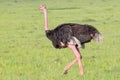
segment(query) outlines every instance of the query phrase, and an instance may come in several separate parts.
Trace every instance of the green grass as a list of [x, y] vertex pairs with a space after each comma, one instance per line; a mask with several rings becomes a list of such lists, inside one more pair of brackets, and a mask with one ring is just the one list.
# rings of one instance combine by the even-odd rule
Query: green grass
[[[120, 0], [62, 0], [58, 1], [54, 0], [11, 0], [4, 1], [6, 0], [0, 0], [0, 80], [120, 80], [120, 24]], [[41, 4], [46, 4], [48, 10], [49, 22], [49, 26], [51, 29], [55, 28], [58, 24], [72, 22], [84, 24], [90, 24], [94, 26], [102, 33], [104, 37], [104, 41], [102, 44], [98, 44], [92, 41], [91, 43], [86, 44], [86, 48], [84, 49], [80, 49], [83, 57], [82, 61], [83, 63], [84, 68], [84, 72], [85, 72], [83, 76], [80, 76], [79, 73], [78, 65], [76, 64], [70, 69], [67, 75], [63, 75], [63, 69], [65, 65], [66, 65], [75, 58], [73, 52], [68, 49], [62, 49], [60, 50], [53, 48], [51, 43], [46, 37], [44, 31], [44, 25], [43, 12], [38, 10], [38, 6]]]

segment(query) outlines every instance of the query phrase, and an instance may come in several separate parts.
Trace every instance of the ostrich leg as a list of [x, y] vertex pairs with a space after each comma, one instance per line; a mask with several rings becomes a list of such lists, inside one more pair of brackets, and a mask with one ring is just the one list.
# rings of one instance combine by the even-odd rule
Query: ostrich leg
[[74, 64], [78, 61], [79, 68], [80, 70], [80, 74], [83, 75], [83, 69], [82, 65], [80, 52], [78, 48], [76, 46], [72, 45], [68, 45], [68, 46], [74, 53], [76, 57], [76, 59], [74, 59], [71, 63], [66, 66], [65, 65], [64, 72], [65, 73], [67, 73], [67, 70]]
[[67, 74], [68, 69], [70, 69], [72, 65], [76, 63], [77, 62], [77, 58], [75, 59], [71, 62], [71, 63], [64, 67], [64, 74]]

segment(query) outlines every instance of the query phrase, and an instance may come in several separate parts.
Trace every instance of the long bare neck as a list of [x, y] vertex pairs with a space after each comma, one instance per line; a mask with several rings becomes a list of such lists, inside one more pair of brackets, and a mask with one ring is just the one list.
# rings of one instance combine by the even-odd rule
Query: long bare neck
[[49, 30], [48, 27], [48, 21], [47, 10], [45, 9], [43, 10], [44, 14], [44, 23], [45, 31]]

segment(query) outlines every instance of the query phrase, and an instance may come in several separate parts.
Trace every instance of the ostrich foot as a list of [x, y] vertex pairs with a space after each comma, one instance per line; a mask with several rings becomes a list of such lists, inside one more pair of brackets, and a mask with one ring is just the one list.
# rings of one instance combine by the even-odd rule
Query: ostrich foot
[[67, 74], [68, 72], [68, 70], [64, 70], [63, 74]]

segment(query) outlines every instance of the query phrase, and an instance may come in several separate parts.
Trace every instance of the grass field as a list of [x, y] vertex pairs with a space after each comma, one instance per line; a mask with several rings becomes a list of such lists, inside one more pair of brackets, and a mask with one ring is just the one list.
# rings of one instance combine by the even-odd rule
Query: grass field
[[[61, 1], [53, 0], [0, 0], [0, 80], [120, 80], [120, 0], [59, 0]], [[46, 38], [44, 30], [44, 25], [43, 12], [38, 10], [38, 6], [41, 4], [46, 4], [47, 8], [48, 8], [49, 26], [51, 29], [55, 28], [58, 24], [72, 22], [84, 24], [89, 24], [94, 26], [103, 34], [104, 38], [104, 42], [99, 44], [98, 44], [93, 41], [90, 43], [86, 44], [86, 48], [84, 49], [80, 49], [81, 52], [83, 57], [82, 61], [84, 68], [84, 75], [80, 77], [79, 71], [78, 64], [75, 64], [69, 71], [67, 75], [63, 75], [63, 70], [64, 66], [71, 62], [75, 57], [72, 51], [68, 49], [62, 49], [60, 50], [53, 48], [51, 42]]]

